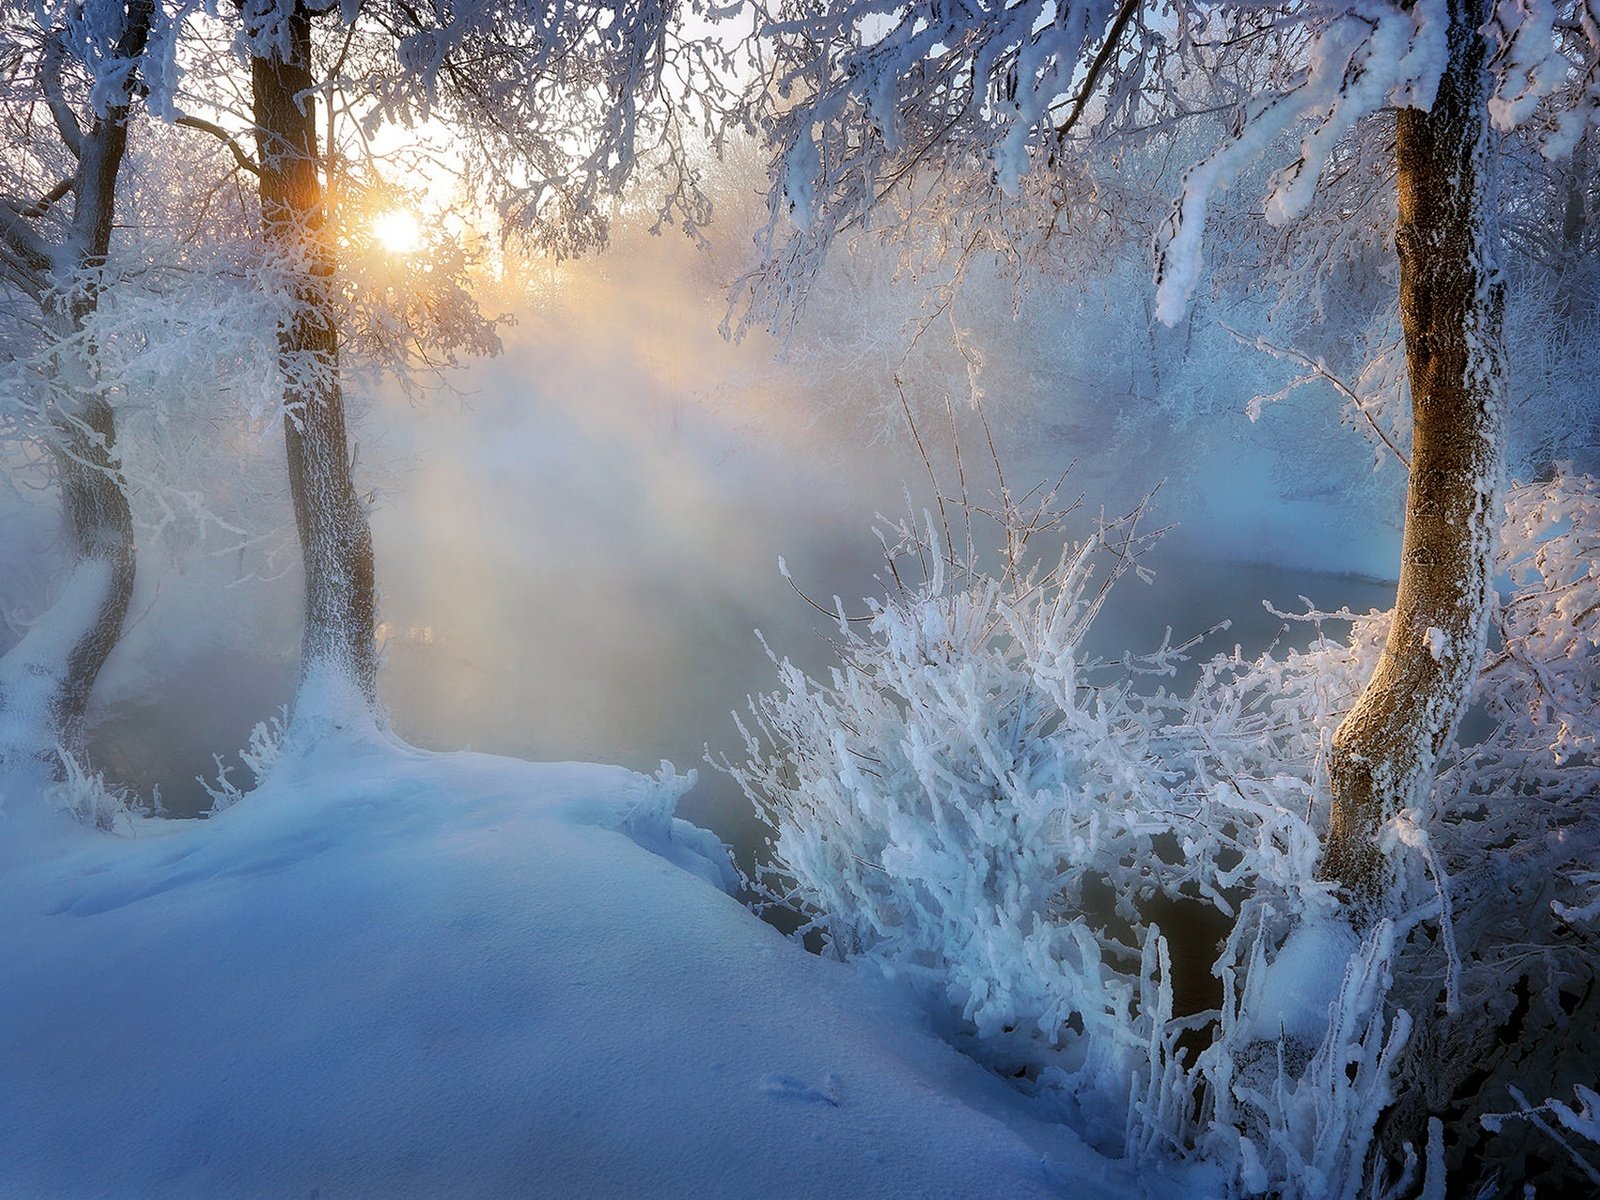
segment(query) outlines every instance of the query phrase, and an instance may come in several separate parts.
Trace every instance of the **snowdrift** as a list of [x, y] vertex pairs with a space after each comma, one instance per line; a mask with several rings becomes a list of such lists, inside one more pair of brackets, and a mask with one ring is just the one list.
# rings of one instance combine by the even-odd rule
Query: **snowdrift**
[[140, 821], [129, 839], [74, 829], [48, 853], [0, 872], [0, 1196], [83, 1197], [881, 1197], [1120, 1197], [1175, 1194], [1173, 1181], [1134, 1180], [929, 1033], [910, 1004], [858, 971], [805, 954], [720, 891], [734, 879], [716, 838], [671, 816], [686, 780], [581, 764], [537, 765], [479, 755], [422, 753], [383, 736], [344, 733], [289, 753], [249, 799], [205, 822]]

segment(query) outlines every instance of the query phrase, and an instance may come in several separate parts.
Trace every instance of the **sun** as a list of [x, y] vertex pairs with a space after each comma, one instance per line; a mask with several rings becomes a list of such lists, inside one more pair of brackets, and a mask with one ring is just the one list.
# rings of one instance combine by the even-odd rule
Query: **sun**
[[422, 230], [417, 215], [405, 209], [392, 209], [381, 213], [373, 218], [370, 226], [372, 235], [380, 246], [390, 254], [405, 255], [416, 252], [422, 246]]

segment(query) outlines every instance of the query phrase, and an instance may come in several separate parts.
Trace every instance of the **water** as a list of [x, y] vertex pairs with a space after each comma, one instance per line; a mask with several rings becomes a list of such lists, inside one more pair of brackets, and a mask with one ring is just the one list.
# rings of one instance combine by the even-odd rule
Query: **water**
[[[506, 592], [483, 601], [507, 613], [530, 613], [526, 634], [486, 643], [480, 615], [462, 607], [396, 614], [388, 624], [381, 692], [395, 730], [413, 744], [433, 749], [471, 749], [537, 760], [605, 761], [653, 772], [664, 758], [681, 770], [699, 769], [699, 784], [679, 803], [683, 817], [717, 831], [749, 871], [760, 856], [767, 831], [728, 777], [706, 767], [705, 753], [734, 755], [739, 745], [730, 713], [775, 684], [775, 674], [752, 631], [759, 623], [773, 647], [815, 673], [828, 666], [830, 625], [778, 579], [758, 597], [745, 597], [635, 563], [635, 569], [590, 576], [561, 622], [551, 615], [552, 599], [536, 578], [506, 567]], [[274, 654], [236, 650], [204, 657], [148, 694], [115, 706], [95, 726], [90, 753], [99, 767], [145, 794], [157, 785], [172, 816], [199, 816], [211, 803], [194, 776], [214, 777], [213, 752], [231, 761], [255, 722], [273, 714], [291, 694], [296, 665], [291, 646]], [[1217, 650], [1262, 648], [1281, 635], [1303, 643], [1305, 627], [1289, 627], [1262, 608], [1261, 599], [1292, 610], [1304, 594], [1326, 610], [1346, 606], [1359, 611], [1392, 603], [1392, 583], [1157, 554], [1155, 585], [1125, 578], [1093, 631], [1092, 650], [1107, 655], [1156, 645], [1169, 625], [1177, 642], [1229, 619], [1232, 626], [1206, 643]], [[877, 560], [861, 545], [820, 557], [811, 576], [819, 593], [859, 596], [870, 587]], [[624, 617], [635, 603], [651, 610], [643, 630]], [[235, 766], [234, 781], [249, 782], [243, 768]]]

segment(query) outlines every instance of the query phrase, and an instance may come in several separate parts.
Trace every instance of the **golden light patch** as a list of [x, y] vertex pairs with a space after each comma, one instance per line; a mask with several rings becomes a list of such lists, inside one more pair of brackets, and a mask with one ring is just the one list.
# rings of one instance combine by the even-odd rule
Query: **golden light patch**
[[381, 247], [390, 254], [403, 255], [416, 252], [422, 246], [422, 229], [418, 219], [414, 213], [403, 209], [392, 209], [384, 212], [373, 218], [371, 225], [372, 235]]

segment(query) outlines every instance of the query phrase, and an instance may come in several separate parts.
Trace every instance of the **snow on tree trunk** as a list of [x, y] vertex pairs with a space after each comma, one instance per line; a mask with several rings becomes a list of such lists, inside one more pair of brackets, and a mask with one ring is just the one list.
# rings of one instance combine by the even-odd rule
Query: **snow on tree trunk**
[[1450, 59], [1432, 109], [1399, 111], [1396, 154], [1399, 213], [1396, 243], [1400, 266], [1400, 308], [1413, 400], [1413, 439], [1397, 602], [1384, 652], [1368, 685], [1335, 734], [1329, 768], [1334, 803], [1320, 876], [1342, 884], [1359, 914], [1380, 910], [1389, 879], [1379, 842], [1381, 826], [1403, 809], [1418, 806], [1428, 794], [1437, 760], [1458, 725], [1483, 653], [1492, 596], [1492, 569], [1503, 467], [1505, 380], [1501, 342], [1503, 298], [1488, 229], [1485, 42], [1478, 32], [1489, 16], [1487, 0], [1451, 0], [1449, 32]]
[[300, 680], [328, 672], [356, 687], [370, 705], [376, 700], [375, 593], [372, 537], [367, 512], [353, 485], [339, 368], [338, 333], [327, 290], [334, 270], [334, 250], [325, 223], [323, 187], [318, 173], [314, 81], [310, 71], [311, 17], [305, 5], [296, 5], [284, 24], [286, 44], [260, 50], [251, 59], [252, 99], [260, 153], [262, 218], [266, 242], [297, 272], [295, 316], [279, 333], [279, 360], [284, 375], [285, 429], [289, 476], [305, 575], [305, 619]]

